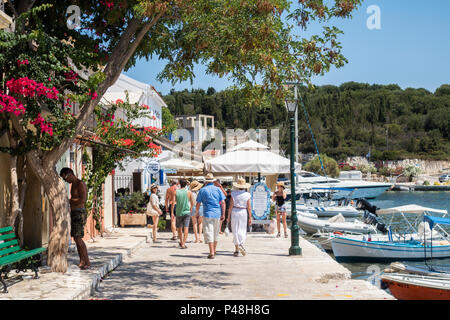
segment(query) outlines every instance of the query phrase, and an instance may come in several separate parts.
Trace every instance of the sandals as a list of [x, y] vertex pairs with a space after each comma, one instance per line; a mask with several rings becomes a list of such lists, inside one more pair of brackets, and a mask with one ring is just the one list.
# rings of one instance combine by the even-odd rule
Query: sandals
[[234, 258], [235, 257], [238, 257], [239, 256], [239, 252], [237, 251], [233, 253]]
[[177, 240], [177, 236], [174, 236], [170, 239], [173, 240]]
[[209, 254], [207, 258], [209, 259], [213, 259], [216, 257], [212, 254]]
[[285, 238], [288, 238], [288, 234], [286, 232], [285, 234]]
[[239, 248], [240, 253], [244, 256], [246, 255], [246, 251], [242, 245], [239, 245], [238, 250]]

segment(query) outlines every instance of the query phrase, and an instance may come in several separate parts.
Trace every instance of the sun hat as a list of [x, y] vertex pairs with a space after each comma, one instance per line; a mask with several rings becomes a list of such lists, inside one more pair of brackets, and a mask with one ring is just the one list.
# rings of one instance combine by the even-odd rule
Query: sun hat
[[241, 178], [239, 179], [238, 180], [238, 181], [233, 183], [233, 185], [235, 188], [244, 189], [248, 189], [251, 185], [252, 184], [246, 183], [245, 179]]
[[153, 184], [150, 186], [150, 190], [155, 189], [153, 188], [158, 188], [158, 185], [157, 184]]
[[200, 189], [200, 188], [204, 185], [196, 180], [195, 180], [191, 182], [190, 186], [190, 190], [192, 191], [196, 191]]
[[284, 190], [285, 188], [285, 186], [283, 181], [278, 181], [280, 182], [277, 182], [276, 186], [281, 186]]
[[210, 182], [214, 182], [216, 180], [213, 175], [212, 173], [208, 173], [205, 178], [205, 182], [210, 183]]

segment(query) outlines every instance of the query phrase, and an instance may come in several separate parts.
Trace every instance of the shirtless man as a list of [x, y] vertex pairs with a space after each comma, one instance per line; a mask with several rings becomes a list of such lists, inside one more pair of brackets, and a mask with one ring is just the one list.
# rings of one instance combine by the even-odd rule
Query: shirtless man
[[78, 267], [83, 270], [90, 268], [90, 263], [86, 245], [82, 239], [84, 236], [84, 229], [87, 217], [87, 213], [85, 208], [85, 204], [87, 196], [87, 188], [84, 182], [76, 177], [71, 169], [66, 167], [60, 170], [60, 175], [63, 179], [63, 180], [71, 184], [71, 198], [69, 199], [71, 210], [71, 235], [75, 241], [80, 260]]
[[165, 201], [165, 208], [166, 212], [170, 214], [171, 220], [171, 230], [173, 234], [173, 236], [170, 240], [175, 240], [177, 239], [176, 218], [174, 214], [172, 212], [176, 211], [171, 208], [176, 205], [175, 196], [176, 190], [178, 189], [177, 184], [178, 186], [178, 181], [176, 180], [172, 180], [169, 187], [166, 192]]

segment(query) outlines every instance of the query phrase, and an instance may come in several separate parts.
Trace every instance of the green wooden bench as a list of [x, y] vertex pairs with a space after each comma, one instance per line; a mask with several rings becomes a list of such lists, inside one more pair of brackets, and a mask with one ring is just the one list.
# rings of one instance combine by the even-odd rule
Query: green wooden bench
[[[11, 270], [15, 269], [17, 273], [30, 269], [35, 272], [35, 279], [38, 279], [38, 267], [41, 259], [40, 254], [46, 250], [46, 248], [38, 248], [30, 250], [23, 250], [20, 246], [12, 227], [8, 227], [4, 228], [0, 228], [0, 281], [3, 286], [3, 293], [7, 293], [7, 286], [3, 279], [2, 272], [6, 278], [8, 278], [8, 274]], [[38, 260], [34, 257], [39, 255]]]

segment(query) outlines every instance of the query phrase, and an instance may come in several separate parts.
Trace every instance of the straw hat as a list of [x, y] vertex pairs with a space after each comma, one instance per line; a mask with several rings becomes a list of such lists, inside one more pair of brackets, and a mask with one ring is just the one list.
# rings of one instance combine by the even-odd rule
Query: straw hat
[[203, 184], [195, 180], [191, 182], [190, 186], [190, 190], [192, 191], [196, 191], [200, 189], [203, 185]]
[[281, 186], [284, 190], [285, 188], [285, 186], [283, 181], [278, 181], [280, 182], [277, 182], [276, 186]]
[[210, 182], [214, 182], [216, 180], [213, 175], [212, 173], [208, 173], [205, 178], [205, 182], [210, 183]]
[[155, 189], [153, 188], [158, 188], [158, 185], [157, 184], [153, 184], [150, 186], [150, 190]]
[[246, 183], [245, 179], [241, 178], [236, 182], [232, 184], [235, 188], [244, 189], [248, 189], [251, 185], [252, 184]]

